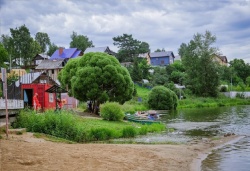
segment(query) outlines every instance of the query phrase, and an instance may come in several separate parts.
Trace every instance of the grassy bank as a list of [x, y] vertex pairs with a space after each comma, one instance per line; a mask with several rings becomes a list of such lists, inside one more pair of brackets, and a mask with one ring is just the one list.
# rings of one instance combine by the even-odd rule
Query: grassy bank
[[81, 117], [71, 112], [67, 111], [63, 111], [56, 113], [53, 111], [47, 111], [41, 114], [37, 114], [33, 111], [27, 110], [23, 110], [19, 115], [16, 121], [11, 125], [15, 128], [26, 128], [28, 132], [33, 132], [42, 133], [58, 137], [77, 142], [87, 142], [94, 141], [107, 140], [117, 138], [123, 138], [134, 137], [138, 135], [144, 135], [150, 132], [160, 132], [166, 130], [165, 125], [161, 124], [143, 125], [129, 122], [119, 121], [121, 122], [107, 121], [101, 119], [87, 118]]

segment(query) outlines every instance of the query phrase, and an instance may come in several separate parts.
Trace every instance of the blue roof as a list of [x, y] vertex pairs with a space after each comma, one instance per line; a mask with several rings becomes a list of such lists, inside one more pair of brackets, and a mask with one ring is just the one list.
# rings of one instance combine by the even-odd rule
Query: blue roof
[[175, 58], [175, 57], [172, 51], [165, 51], [163, 52], [156, 52], [150, 53], [150, 57], [159, 57], [172, 56]]
[[76, 48], [70, 48], [68, 49], [63, 49], [63, 52], [60, 56], [59, 53], [59, 49], [54, 52], [50, 59], [50, 60], [61, 59], [70, 58], [74, 58], [78, 56], [79, 56], [79, 55], [81, 52], [81, 50], [79, 50]]

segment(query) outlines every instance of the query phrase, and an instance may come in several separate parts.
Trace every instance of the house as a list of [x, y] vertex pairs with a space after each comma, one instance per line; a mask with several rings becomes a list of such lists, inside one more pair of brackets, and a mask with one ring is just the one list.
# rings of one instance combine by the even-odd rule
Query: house
[[228, 66], [228, 61], [226, 56], [215, 55], [213, 60], [216, 62], [217, 62], [221, 65], [226, 66]]
[[93, 47], [87, 48], [84, 52], [84, 54], [91, 52], [99, 52], [106, 53], [113, 56], [116, 56], [116, 53], [111, 50], [110, 50], [108, 46], [104, 46], [106, 47]]
[[46, 72], [53, 80], [57, 80], [58, 74], [60, 71], [66, 64], [69, 59], [84, 55], [83, 54], [82, 51], [77, 49], [78, 48], [68, 48], [70, 49], [59, 48], [59, 49], [55, 51], [51, 57], [47, 60], [42, 60], [39, 64], [39, 65], [35, 67], [35, 71], [38, 72]]
[[43, 54], [36, 54], [33, 58], [30, 68], [31, 69], [35, 69], [35, 67], [39, 65], [42, 61], [47, 60], [51, 57], [50, 56]]
[[61, 70], [66, 64], [67, 63], [67, 59], [59, 59], [55, 60], [45, 60], [40, 63], [35, 69], [35, 72], [44, 72], [54, 80], [57, 80], [58, 76], [58, 74]]
[[150, 53], [146, 52], [148, 53], [139, 54], [138, 57], [141, 58], [145, 58], [146, 59], [148, 64], [150, 64]]
[[153, 66], [165, 66], [173, 63], [174, 61], [175, 56], [174, 55], [172, 51], [166, 51], [164, 52], [156, 52], [150, 53], [150, 64]]

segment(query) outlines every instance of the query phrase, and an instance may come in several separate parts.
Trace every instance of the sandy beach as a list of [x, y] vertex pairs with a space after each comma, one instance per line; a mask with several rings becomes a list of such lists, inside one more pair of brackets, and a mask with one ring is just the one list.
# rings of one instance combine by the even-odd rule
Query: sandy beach
[[8, 140], [4, 136], [0, 141], [0, 170], [9, 171], [46, 171], [44, 170], [53, 171], [77, 171], [81, 170], [90, 171], [94, 171], [98, 170], [103, 171], [113, 171], [118, 170], [122, 171], [139, 170], [149, 171], [153, 170], [162, 171], [199, 171], [201, 161], [214, 149], [223, 145], [239, 139], [239, 136], [222, 137], [216, 140], [206, 139], [195, 141], [189, 144], [173, 145], [158, 145], [114, 144], [70, 144], [50, 142], [43, 139], [33, 137], [33, 133], [25, 133], [21, 135], [10, 134]]

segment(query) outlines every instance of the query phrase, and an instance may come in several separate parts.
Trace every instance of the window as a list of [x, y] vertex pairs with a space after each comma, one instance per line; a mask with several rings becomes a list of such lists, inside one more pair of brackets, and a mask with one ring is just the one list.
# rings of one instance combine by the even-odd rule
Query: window
[[52, 68], [51, 73], [54, 74], [54, 69], [53, 70]]

